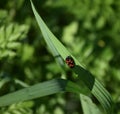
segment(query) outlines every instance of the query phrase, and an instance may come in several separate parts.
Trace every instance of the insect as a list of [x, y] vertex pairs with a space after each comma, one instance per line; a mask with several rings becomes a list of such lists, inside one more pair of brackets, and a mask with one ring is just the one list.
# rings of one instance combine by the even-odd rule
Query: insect
[[74, 59], [70, 56], [67, 56], [65, 60], [66, 64], [71, 68], [73, 68], [75, 65]]

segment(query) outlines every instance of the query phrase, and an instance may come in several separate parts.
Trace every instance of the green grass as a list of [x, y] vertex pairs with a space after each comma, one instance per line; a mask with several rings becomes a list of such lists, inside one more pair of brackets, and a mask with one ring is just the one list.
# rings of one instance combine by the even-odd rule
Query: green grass
[[[40, 16], [35, 9], [35, 8], [32, 2], [31, 3], [32, 9], [34, 13], [35, 17], [36, 20], [40, 28], [44, 38], [50, 50], [54, 57], [56, 57], [57, 61], [63, 68], [64, 70], [64, 61], [67, 56], [72, 56], [75, 62], [75, 67], [71, 69], [76, 75], [78, 80], [81, 80], [89, 90], [97, 99], [101, 104], [105, 110], [108, 114], [112, 114], [112, 108], [113, 104], [111, 96], [101, 83], [88, 71], [85, 69], [84, 65], [81, 64], [67, 49], [54, 35], [49, 29], [44, 22]], [[0, 106], [5, 106], [9, 105], [13, 103], [19, 102], [45, 96], [61, 92], [67, 92], [67, 91], [75, 93], [80, 94], [81, 102], [82, 102], [83, 110], [93, 110], [93, 114], [96, 113], [95, 107], [93, 105], [94, 104], [89, 97], [85, 96], [83, 98], [83, 95], [81, 94], [87, 95], [82, 91], [81, 91], [79, 83], [72, 82], [68, 80], [62, 79], [52, 79], [54, 80], [49, 80], [49, 81], [34, 85], [23, 89], [6, 95], [1, 97], [0, 98]], [[84, 100], [84, 98], [85, 98], [88, 103], [89, 101], [88, 105], [90, 106], [89, 109], [84, 108], [86, 107], [89, 108]], [[87, 114], [89, 113], [85, 112], [83, 113]]]

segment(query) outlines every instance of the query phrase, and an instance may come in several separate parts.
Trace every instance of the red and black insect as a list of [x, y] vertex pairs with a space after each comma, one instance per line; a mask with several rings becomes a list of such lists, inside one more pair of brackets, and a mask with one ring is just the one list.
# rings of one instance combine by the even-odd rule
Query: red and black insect
[[65, 61], [67, 65], [71, 68], [73, 68], [75, 65], [75, 63], [72, 57], [71, 56], [67, 56]]

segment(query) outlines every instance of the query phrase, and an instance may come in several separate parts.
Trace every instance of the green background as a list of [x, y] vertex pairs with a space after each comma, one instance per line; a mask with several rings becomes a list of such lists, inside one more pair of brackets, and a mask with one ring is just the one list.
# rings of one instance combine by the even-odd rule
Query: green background
[[[37, 10], [43, 19], [50, 29], [77, 59], [84, 64], [86, 68], [96, 76], [105, 86], [112, 96], [115, 104], [114, 114], [120, 114], [120, 91], [119, 89], [120, 85], [119, 81], [120, 81], [120, 43], [120, 1], [106, 0], [103, 1], [99, 0], [36, 0], [34, 3]], [[33, 85], [41, 82], [55, 78], [62, 77], [66, 77], [70, 80], [73, 80], [74, 74], [67, 68], [65, 73], [55, 61], [55, 58], [51, 54], [45, 42], [34, 17], [29, 0], [18, 0], [20, 1], [12, 0], [1, 0], [0, 3], [0, 94], [1, 96], [10, 92], [16, 91], [29, 85]], [[78, 95], [70, 93], [59, 93], [61, 94], [52, 95], [45, 97], [40, 98], [22, 103], [3, 108], [0, 110], [3, 114], [8, 112], [10, 114], [19, 112], [21, 114], [74, 114], [78, 114], [83, 113], [82, 110]], [[94, 102], [99, 105], [95, 98], [92, 97]]]

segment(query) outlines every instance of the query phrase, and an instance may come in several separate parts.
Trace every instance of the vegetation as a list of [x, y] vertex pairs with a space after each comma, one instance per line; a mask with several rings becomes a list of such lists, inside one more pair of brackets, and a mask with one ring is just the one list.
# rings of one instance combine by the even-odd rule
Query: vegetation
[[[43, 97], [37, 96], [35, 100], [31, 98], [24, 102], [20, 102], [16, 104], [12, 104], [6, 107], [2, 107], [0, 110], [0, 114], [18, 114], [16, 113], [25, 114], [78, 114], [82, 113], [87, 114], [102, 114], [104, 113], [100, 105], [95, 97], [93, 96], [95, 92], [90, 89], [89, 84], [87, 89], [86, 87], [86, 83], [80, 79], [79, 81], [76, 76], [76, 72], [80, 75], [77, 68], [72, 70], [64, 65], [64, 61], [60, 62], [54, 52], [51, 52], [49, 45], [44, 42], [43, 35], [45, 38], [45, 34], [41, 33], [39, 29], [34, 16], [31, 7], [30, 1], [25, 0], [14, 1], [16, 0], [8, 0], [4, 1], [0, 1], [0, 7], [1, 5], [0, 14], [0, 80], [0, 96], [19, 90], [26, 87], [41, 83], [43, 87], [39, 90], [44, 94], [44, 89], [49, 87], [45, 84], [53, 83], [52, 87], [56, 90], [60, 89], [60, 91], [67, 90], [69, 92], [62, 93], [58, 93]], [[119, 94], [120, 94], [119, 87], [119, 83], [120, 79], [119, 76], [120, 72], [119, 68], [120, 66], [119, 62], [120, 54], [119, 50], [120, 44], [119, 36], [120, 34], [120, 15], [119, 17], [120, 9], [120, 1], [104, 0], [106, 1], [96, 0], [91, 1], [87, 0], [86, 1], [78, 0], [62, 0], [58, 1], [52, 0], [36, 0], [34, 4], [38, 12], [46, 24], [55, 35], [74, 56], [75, 63], [78, 60], [82, 66], [89, 71], [94, 75], [96, 79], [103, 83], [105, 88], [108, 90], [112, 97], [114, 102], [114, 107], [113, 114], [120, 114], [119, 105], [120, 107]], [[69, 52], [65, 50], [65, 54], [60, 51], [63, 59], [65, 59], [66, 55], [69, 55]], [[62, 78], [61, 83], [62, 89], [59, 88], [58, 84], [54, 83], [55, 82]], [[56, 47], [59, 49], [59, 46], [63, 49], [62, 45], [58, 46], [59, 42], [55, 41]], [[22, 94], [16, 94], [13, 98], [17, 99]], [[34, 88], [30, 89], [30, 93], [34, 91]], [[73, 84], [77, 83], [80, 88]], [[78, 93], [84, 93], [84, 95], [80, 95]], [[91, 90], [93, 92], [89, 92], [88, 88]], [[59, 63], [60, 64], [56, 64], [55, 60]], [[68, 86], [62, 86], [67, 84], [68, 82]], [[91, 82], [91, 79], [86, 81]], [[98, 107], [96, 109], [95, 103]], [[86, 71], [83, 76], [86, 75]], [[73, 91], [77, 91], [77, 95], [75, 92]], [[7, 102], [6, 98], [4, 101]], [[53, 57], [52, 53], [55, 55]], [[83, 96], [85, 95], [90, 97]], [[64, 87], [68, 87], [67, 89]], [[75, 87], [72, 89], [70, 88]], [[91, 98], [93, 101], [92, 103]], [[87, 102], [86, 104], [85, 99]]]

